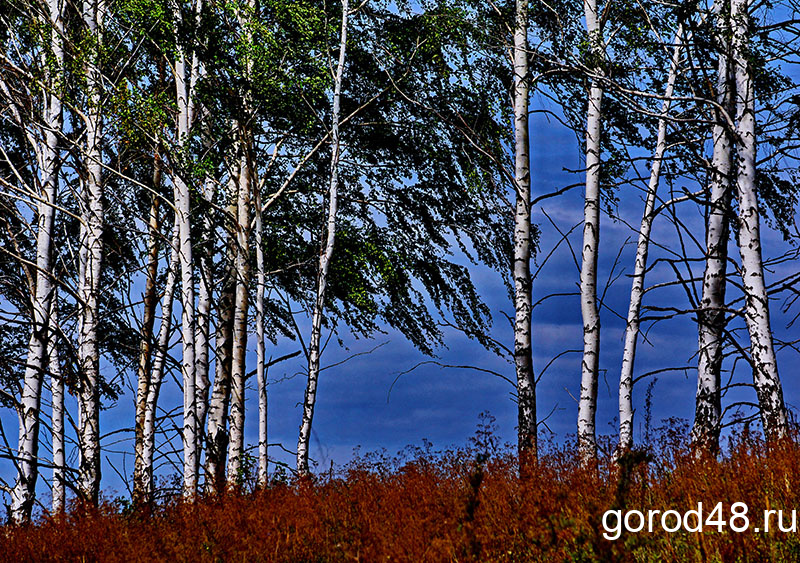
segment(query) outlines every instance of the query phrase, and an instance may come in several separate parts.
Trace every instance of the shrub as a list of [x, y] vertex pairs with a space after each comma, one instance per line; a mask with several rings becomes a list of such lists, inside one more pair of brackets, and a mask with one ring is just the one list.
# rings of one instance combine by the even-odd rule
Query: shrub
[[[144, 515], [111, 503], [92, 510], [74, 506], [67, 516], [45, 516], [29, 527], [6, 527], [0, 530], [0, 552], [7, 561], [255, 561], [284, 562], [395, 561], [735, 561], [791, 561], [800, 559], [800, 540], [795, 533], [754, 533], [764, 509], [787, 510], [800, 507], [794, 476], [800, 464], [800, 451], [791, 441], [768, 449], [754, 436], [734, 436], [724, 457], [715, 459], [693, 453], [671, 423], [655, 442], [655, 449], [618, 464], [606, 458], [593, 468], [580, 468], [572, 449], [549, 445], [527, 479], [518, 478], [515, 456], [484, 431], [465, 448], [438, 452], [429, 447], [411, 448], [392, 458], [384, 452], [360, 456], [341, 470], [316, 479], [297, 482], [274, 481], [266, 490], [222, 494], [192, 503], [172, 501]], [[703, 532], [623, 532], [615, 542], [603, 537], [602, 519], [606, 510], [695, 510], [701, 501], [707, 514], [719, 502], [723, 503], [727, 519], [732, 502], [747, 503], [752, 530], [741, 533], [706, 526]]]

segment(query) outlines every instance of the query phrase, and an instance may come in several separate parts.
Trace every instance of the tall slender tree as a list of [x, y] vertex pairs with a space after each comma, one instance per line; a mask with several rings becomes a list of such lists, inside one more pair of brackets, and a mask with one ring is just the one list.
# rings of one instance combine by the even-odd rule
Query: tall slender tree
[[683, 38], [683, 26], [680, 24], [673, 41], [673, 52], [658, 125], [655, 148], [653, 154], [644, 211], [642, 217], [637, 244], [632, 285], [629, 304], [619, 385], [619, 453], [621, 454], [633, 447], [633, 416], [634, 412], [632, 399], [634, 363], [639, 332], [641, 307], [644, 294], [646, 273], [652, 228], [662, 165], [667, 146], [667, 137], [668, 117], [679, 69]]
[[731, 0], [732, 39], [732, 59], [736, 89], [735, 101], [736, 113], [736, 159], [737, 163], [736, 190], [739, 209], [738, 224], [738, 238], [741, 261], [741, 273], [746, 302], [745, 317], [750, 339], [750, 353], [753, 371], [753, 380], [759, 403], [763, 428], [767, 439], [773, 440], [785, 437], [788, 430], [787, 416], [774, 348], [769, 309], [769, 298], [764, 278], [760, 228], [760, 216], [756, 186], [756, 124], [753, 70], [749, 60], [749, 10], [751, 5], [749, 0]]
[[86, 86], [86, 103], [83, 115], [84, 127], [81, 215], [79, 295], [81, 308], [78, 351], [80, 373], [79, 390], [79, 440], [81, 455], [79, 474], [79, 489], [85, 500], [94, 504], [99, 500], [101, 473], [100, 426], [100, 351], [98, 343], [99, 305], [100, 282], [103, 258], [104, 190], [102, 141], [104, 132], [102, 52], [107, 5], [99, 0], [83, 0], [82, 7], [83, 30], [90, 48], [84, 62]]
[[53, 302], [51, 306], [51, 329], [48, 342], [49, 369], [51, 377], [52, 427], [52, 437], [53, 467], [51, 491], [52, 495], [52, 502], [51, 511], [55, 514], [62, 513], [66, 506], [66, 468], [65, 411], [65, 382], [61, 368], [59, 356], [58, 333], [58, 297], [56, 292], [53, 296]]
[[732, 157], [734, 143], [729, 125], [730, 119], [734, 114], [732, 76], [729, 51], [730, 10], [728, 1], [717, 1], [714, 6], [716, 37], [719, 52], [717, 65], [715, 118], [712, 135], [713, 150], [708, 179], [709, 203], [706, 227], [706, 259], [698, 318], [698, 378], [692, 439], [694, 443], [713, 453], [718, 450], [721, 419], [721, 378], [726, 320], [726, 297], [730, 207], [733, 192], [731, 178], [734, 171]]
[[[58, 0], [51, 0], [47, 3], [46, 22], [44, 26], [47, 44], [41, 49], [41, 62], [44, 73], [42, 89], [41, 119], [36, 138], [30, 136], [40, 171], [37, 214], [35, 283], [31, 288], [32, 300], [32, 323], [21, 399], [19, 407], [18, 477], [12, 493], [12, 517], [17, 522], [24, 522], [30, 519], [35, 496], [38, 470], [39, 427], [42, 383], [45, 374], [56, 358], [47, 359], [53, 353], [51, 317], [56, 289], [53, 275], [54, 231], [60, 169], [59, 138], [62, 133], [63, 119], [60, 86], [64, 73], [64, 4]], [[20, 121], [19, 126], [26, 127], [25, 123]], [[15, 114], [21, 119], [18, 109]]]
[[332, 110], [330, 180], [327, 196], [328, 206], [324, 244], [320, 250], [317, 277], [316, 297], [312, 313], [312, 330], [308, 348], [308, 375], [297, 449], [297, 470], [300, 475], [307, 475], [309, 471], [309, 448], [320, 366], [322, 320], [325, 312], [325, 303], [329, 272], [336, 238], [336, 224], [338, 204], [340, 144], [339, 129], [341, 102], [341, 95], [347, 44], [347, 32], [349, 12], [349, 0], [342, 0], [342, 10], [338, 61], [334, 76], [334, 86]]
[[162, 170], [159, 154], [156, 152], [153, 165], [151, 202], [148, 221], [149, 237], [148, 243], [145, 286], [142, 298], [143, 304], [142, 323], [139, 356], [137, 368], [137, 389], [135, 423], [134, 468], [134, 501], [137, 503], [149, 500], [150, 476], [143, 457], [144, 439], [144, 427], [149, 389], [152, 384], [153, 337], [158, 299], [158, 277], [160, 254], [159, 250], [161, 241], [160, 196], [158, 189], [161, 184]]
[[254, 191], [254, 222], [256, 257], [256, 270], [257, 274], [255, 302], [255, 320], [257, 341], [257, 358], [256, 373], [258, 400], [258, 451], [257, 482], [260, 487], [266, 487], [268, 480], [268, 393], [266, 375], [265, 311], [264, 298], [266, 284], [265, 257], [263, 245], [263, 225], [260, 195], [260, 191], [257, 187]]
[[532, 340], [532, 283], [530, 265], [532, 246], [530, 148], [529, 125], [529, 95], [530, 84], [528, 36], [528, 0], [516, 0], [513, 59], [514, 142], [514, 156], [515, 162], [514, 175], [516, 196], [513, 267], [515, 315], [514, 332], [514, 357], [517, 385], [518, 417], [518, 452], [522, 469], [526, 458], [537, 458], [536, 382], [533, 367]]
[[[183, 459], [184, 493], [188, 498], [197, 493], [197, 475], [199, 447], [197, 408], [195, 341], [195, 294], [191, 202], [191, 195], [186, 167], [177, 167], [173, 168], [172, 179], [177, 222], [179, 230], [179, 257], [181, 276], [181, 301], [182, 311], [181, 334], [182, 351], [181, 368], [184, 401], [183, 412]], [[200, 71], [199, 62], [193, 43], [186, 44], [185, 38], [181, 36], [187, 24], [184, 20], [182, 2], [175, 5], [174, 16], [176, 31], [176, 44], [174, 66], [175, 98], [178, 111], [177, 118], [175, 156], [176, 163], [182, 163], [188, 157], [185, 151], [196, 114], [196, 87]], [[202, 7], [202, 0], [194, 0], [191, 5], [191, 26], [196, 26]]]
[[603, 23], [596, 0], [583, 0], [590, 55], [590, 69], [585, 138], [585, 164], [586, 168], [583, 239], [581, 258], [580, 289], [581, 311], [583, 322], [583, 355], [581, 363], [581, 380], [578, 419], [578, 441], [581, 459], [587, 463], [596, 457], [596, 428], [597, 391], [599, 372], [600, 323], [597, 296], [597, 267], [599, 251], [600, 224], [601, 135], [603, 118], [602, 107], [604, 89], [602, 81], [604, 52], [603, 37]]
[[249, 147], [249, 134], [241, 128], [246, 125], [240, 122], [240, 161], [236, 178], [236, 215], [234, 224], [236, 245], [235, 271], [236, 281], [233, 320], [231, 372], [230, 435], [228, 454], [228, 483], [235, 486], [241, 479], [242, 465], [244, 453], [245, 391], [246, 367], [246, 357], [248, 337], [248, 322], [250, 275], [251, 192], [252, 188], [251, 174], [253, 170]]
[[[237, 250], [235, 230], [229, 228], [226, 237], [225, 275], [220, 283], [219, 296], [216, 303], [217, 314], [215, 374], [208, 408], [206, 442], [206, 459], [205, 468], [207, 493], [221, 490], [225, 485], [225, 472], [229, 441], [228, 424], [228, 408], [230, 403], [233, 341], [234, 299], [236, 284], [236, 275], [234, 262]], [[228, 193], [236, 193], [236, 175], [231, 173], [227, 185]], [[232, 199], [228, 205], [226, 216], [236, 217], [236, 200]]]
[[[252, 127], [253, 105], [249, 88], [245, 88], [241, 98], [242, 115], [236, 122], [239, 152], [239, 159], [237, 181], [235, 229], [236, 237], [236, 256], [235, 263], [236, 285], [234, 307], [231, 388], [230, 437], [228, 457], [228, 484], [237, 485], [241, 479], [243, 469], [245, 422], [245, 382], [247, 375], [246, 357], [249, 331], [248, 327], [251, 273], [250, 244], [252, 229], [252, 207], [255, 170]], [[246, 46], [253, 45], [254, 37], [252, 31], [254, 22], [257, 17], [257, 3], [253, 0], [248, 0], [238, 12], [239, 26], [242, 30], [243, 41]], [[251, 82], [253, 74], [254, 58], [247, 53], [243, 65], [244, 81]]]
[[169, 241], [170, 254], [167, 264], [167, 274], [161, 304], [160, 327], [154, 346], [151, 370], [144, 407], [142, 424], [141, 466], [137, 484], [141, 487], [140, 496], [141, 501], [152, 502], [154, 491], [154, 455], [156, 446], [157, 406], [161, 387], [165, 374], [169, 345], [169, 340], [172, 333], [173, 302], [179, 275], [179, 228], [176, 223]]

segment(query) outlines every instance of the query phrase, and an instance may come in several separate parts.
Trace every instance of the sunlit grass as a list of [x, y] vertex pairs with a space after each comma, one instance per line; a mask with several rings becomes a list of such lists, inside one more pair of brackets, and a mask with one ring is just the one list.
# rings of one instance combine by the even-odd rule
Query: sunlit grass
[[[730, 438], [726, 454], [717, 460], [697, 456], [687, 448], [682, 427], [672, 423], [658, 434], [648, 455], [635, 456], [621, 484], [619, 467], [606, 458], [595, 468], [580, 468], [570, 449], [546, 444], [540, 464], [524, 482], [517, 476], [515, 456], [483, 431], [464, 449], [439, 452], [415, 447], [394, 458], [378, 452], [360, 457], [339, 472], [300, 482], [275, 480], [266, 490], [228, 493], [191, 504], [174, 499], [146, 514], [110, 503], [97, 510], [74, 509], [65, 517], [42, 517], [35, 525], [24, 528], [5, 527], [0, 534], [0, 552], [3, 561], [284, 561], [288, 562], [377, 561], [797, 561], [800, 557], [800, 542], [796, 533], [755, 533], [764, 509], [800, 509], [796, 476], [800, 467], [800, 449], [789, 442], [767, 450], [759, 438], [741, 433]], [[752, 520], [751, 531], [736, 533], [706, 526], [702, 533], [657, 531], [623, 534], [616, 542], [603, 538], [602, 518], [606, 510], [676, 510], [682, 513], [697, 507], [698, 502], [709, 508], [722, 501], [727, 519], [731, 503], [746, 502]]]

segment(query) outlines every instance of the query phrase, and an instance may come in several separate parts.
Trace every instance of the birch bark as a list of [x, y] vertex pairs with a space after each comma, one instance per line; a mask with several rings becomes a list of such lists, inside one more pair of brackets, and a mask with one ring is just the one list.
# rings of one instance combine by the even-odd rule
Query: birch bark
[[746, 299], [746, 320], [751, 343], [751, 354], [754, 384], [760, 406], [763, 429], [768, 440], [780, 439], [787, 434], [787, 416], [772, 337], [769, 313], [769, 301], [764, 279], [761, 245], [760, 224], [756, 186], [756, 119], [752, 69], [748, 63], [749, 0], [732, 0], [731, 4], [733, 56], [736, 88], [736, 107], [737, 171], [736, 184], [739, 209], [739, 245], [743, 286]]
[[248, 156], [249, 144], [246, 139], [242, 144], [242, 153], [239, 170], [237, 195], [236, 250], [235, 268], [236, 282], [233, 327], [233, 341], [231, 371], [230, 438], [228, 453], [228, 484], [235, 487], [242, 479], [242, 458], [244, 451], [245, 389], [247, 341], [248, 333], [248, 304], [250, 273], [249, 246], [250, 218], [251, 162]]
[[[245, 403], [246, 358], [248, 335], [248, 316], [250, 273], [250, 258], [249, 247], [251, 227], [250, 211], [254, 173], [252, 154], [252, 138], [250, 130], [250, 119], [246, 118], [237, 123], [241, 152], [239, 170], [237, 196], [236, 235], [237, 251], [235, 263], [236, 285], [234, 308], [233, 340], [231, 374], [230, 436], [228, 456], [228, 484], [234, 486], [239, 485], [243, 478]], [[248, 46], [253, 43], [251, 20], [256, 13], [256, 4], [254, 0], [248, 0], [246, 9], [236, 13]], [[244, 116], [251, 116], [251, 102], [249, 92], [245, 90], [243, 98]], [[248, 80], [252, 73], [253, 61], [248, 54], [245, 59], [245, 74]]]
[[47, 90], [43, 92], [43, 109], [41, 133], [44, 139], [32, 147], [37, 153], [37, 158], [40, 169], [40, 201], [37, 207], [36, 254], [35, 286], [32, 290], [32, 311], [33, 315], [20, 403], [18, 411], [19, 423], [18, 450], [18, 476], [11, 495], [11, 518], [20, 523], [29, 521], [35, 497], [35, 489], [38, 476], [39, 412], [41, 401], [41, 391], [44, 374], [47, 370], [48, 338], [53, 297], [55, 290], [52, 274], [52, 246], [55, 206], [59, 183], [58, 174], [59, 166], [58, 139], [63, 127], [62, 102], [55, 88], [63, 69], [64, 52], [62, 39], [64, 30], [63, 5], [59, 0], [48, 0], [48, 11], [50, 34], [50, 48], [53, 54], [53, 64], [43, 55]]
[[[197, 409], [198, 432], [200, 440], [198, 446], [202, 451], [203, 443], [203, 431], [205, 427], [208, 408], [210, 381], [209, 377], [210, 343], [210, 325], [213, 294], [212, 288], [213, 278], [212, 258], [213, 244], [211, 240], [214, 235], [210, 219], [207, 214], [203, 219], [204, 249], [200, 262], [200, 277], [198, 285], [198, 300], [197, 323], [195, 335], [196, 355]], [[203, 196], [209, 202], [213, 202], [214, 181], [208, 177], [204, 183]], [[198, 464], [200, 458], [198, 452]]]
[[[143, 448], [144, 424], [148, 392], [151, 382], [153, 333], [158, 299], [157, 290], [160, 233], [159, 204], [159, 196], [153, 193], [149, 216], [149, 237], [145, 287], [143, 294], [143, 306], [139, 359], [137, 369], [137, 392], [135, 422], [134, 481], [133, 499], [135, 503], [148, 502], [146, 491], [149, 489], [142, 452]], [[157, 190], [161, 183], [161, 168], [158, 154], [155, 154], [153, 177], [153, 189]]]
[[[226, 277], [222, 282], [218, 304], [218, 317], [215, 347], [216, 351], [215, 374], [208, 411], [206, 446], [206, 492], [210, 493], [224, 489], [226, 460], [229, 439], [228, 430], [228, 406], [230, 401], [233, 337], [234, 302], [236, 283], [235, 261], [236, 257], [236, 234], [232, 229], [228, 234], [226, 262], [230, 265]], [[228, 192], [235, 195], [238, 172], [231, 175], [228, 184]], [[232, 196], [227, 211], [228, 215], [234, 218], [237, 214], [235, 200]]]
[[189, 189], [185, 182], [175, 177], [175, 196], [180, 237], [180, 245], [179, 259], [181, 270], [181, 301], [182, 309], [181, 332], [182, 352], [181, 371], [183, 384], [184, 404], [183, 438], [184, 456], [184, 492], [186, 496], [192, 496], [196, 493], [197, 479], [196, 471], [197, 461], [196, 388], [195, 373], [194, 333], [195, 315], [194, 279], [192, 268], [192, 257], [190, 199]]
[[515, 294], [514, 355], [517, 384], [518, 412], [518, 450], [521, 471], [525, 466], [528, 458], [535, 459], [537, 454], [537, 432], [535, 378], [533, 370], [532, 349], [532, 283], [530, 270], [531, 248], [531, 191], [529, 129], [529, 108], [528, 29], [528, 0], [517, 0], [514, 37], [514, 107], [516, 204], [515, 215], [513, 271]]
[[[49, 368], [51, 379], [52, 407], [52, 440], [53, 462], [52, 493], [52, 514], [58, 514], [64, 512], [66, 497], [65, 483], [66, 475], [65, 438], [64, 429], [65, 407], [64, 403], [65, 383], [61, 372], [57, 340], [57, 330], [51, 330], [49, 334], [48, 346]], [[54, 291], [53, 299], [51, 305], [51, 328], [58, 328], [57, 292]]]
[[342, 13], [338, 62], [334, 78], [334, 89], [332, 111], [332, 128], [331, 136], [332, 152], [330, 170], [330, 180], [328, 196], [329, 201], [325, 244], [321, 251], [318, 265], [317, 294], [312, 316], [312, 330], [308, 348], [308, 376], [297, 448], [297, 472], [302, 476], [309, 475], [309, 447], [319, 374], [321, 329], [329, 269], [334, 249], [336, 229], [336, 217], [338, 206], [338, 178], [340, 151], [339, 127], [341, 90], [346, 53], [347, 29], [349, 10], [349, 0], [342, 0]]
[[161, 322], [158, 335], [153, 353], [151, 374], [146, 396], [142, 428], [142, 476], [143, 498], [148, 502], [152, 501], [154, 490], [153, 476], [154, 472], [153, 464], [155, 447], [156, 419], [158, 399], [165, 369], [165, 365], [172, 326], [172, 313], [179, 266], [179, 227], [175, 224], [170, 241], [170, 256], [167, 268], [167, 275], [161, 307]]
[[99, 51], [102, 44], [102, 31], [106, 6], [100, 0], [84, 0], [82, 6], [82, 17], [86, 30], [95, 43], [92, 54], [85, 64], [88, 99], [85, 113], [83, 202], [81, 211], [82, 231], [80, 254], [82, 262], [79, 292], [81, 307], [78, 353], [80, 378], [78, 398], [79, 406], [79, 441], [81, 456], [79, 471], [79, 489], [85, 501], [96, 505], [99, 499], [101, 472], [100, 432], [99, 428], [100, 396], [99, 350], [97, 329], [99, 308], [98, 297], [103, 255], [102, 235], [104, 219], [101, 141], [103, 133], [102, 100], [102, 78], [99, 66]]
[[653, 156], [646, 200], [639, 233], [630, 298], [619, 387], [619, 454], [626, 452], [633, 446], [633, 421], [634, 411], [632, 401], [634, 363], [640, 324], [640, 313], [643, 296], [650, 240], [662, 162], [666, 148], [667, 119], [679, 67], [683, 37], [683, 29], [680, 25], [673, 41], [674, 48], [662, 106], [662, 116], [659, 120], [656, 144]]
[[[191, 199], [189, 187], [179, 172], [173, 175], [176, 218], [179, 228], [179, 257], [181, 276], [181, 298], [182, 312], [181, 331], [182, 353], [181, 370], [184, 400], [183, 411], [183, 459], [184, 495], [189, 499], [197, 493], [198, 442], [195, 340], [195, 297], [191, 224]], [[194, 87], [198, 73], [197, 56], [191, 56], [191, 62], [182, 41], [177, 37], [176, 46], [175, 77], [176, 99], [178, 109], [177, 126], [177, 150], [182, 152], [189, 134], [194, 116]], [[174, 18], [179, 25], [182, 21], [181, 8], [177, 5]], [[202, 5], [196, 1], [194, 8], [197, 15]]]
[[[728, 222], [732, 192], [731, 184], [733, 140], [725, 118], [716, 110], [716, 120], [712, 134], [713, 148], [711, 168], [709, 174], [710, 198], [706, 232], [706, 264], [704, 269], [702, 294], [698, 316], [698, 382], [696, 395], [695, 418], [692, 430], [692, 442], [713, 453], [718, 450], [721, 417], [720, 378], [723, 356], [723, 343], [725, 324], [725, 303], [729, 232]], [[717, 16], [716, 26], [720, 44], [717, 77], [716, 100], [721, 108], [733, 116], [730, 62], [728, 51], [731, 45], [728, 37], [730, 30], [729, 12], [722, 6], [723, 2], [717, 2], [715, 9]]]
[[[580, 282], [581, 310], [583, 322], [583, 355], [581, 365], [581, 383], [578, 419], [578, 446], [582, 462], [587, 463], [596, 458], [596, 415], [600, 335], [600, 320], [597, 302], [597, 268], [599, 236], [601, 141], [603, 87], [598, 77], [591, 77], [587, 113], [585, 160], [586, 167], [583, 243]], [[602, 33], [596, 0], [584, 0], [584, 9], [587, 29], [592, 52], [597, 61], [592, 71], [596, 73], [602, 73], [599, 62], [603, 56]]]
[[[195, 441], [194, 470], [196, 490], [199, 477], [203, 440], [203, 429], [207, 406], [207, 400], [209, 384], [208, 373], [208, 338], [210, 327], [210, 310], [211, 290], [209, 285], [210, 281], [205, 275], [206, 264], [201, 264], [201, 279], [199, 283], [197, 315], [194, 328], [195, 340], [193, 348], [195, 356], [195, 367], [194, 371], [195, 385], [195, 405], [194, 413]], [[189, 129], [195, 123], [198, 110], [198, 106], [195, 96], [198, 83], [203, 72], [198, 50], [195, 46], [192, 50], [192, 58], [189, 72], [188, 97], [188, 105], [187, 112]], [[195, 30], [201, 29], [202, 23], [203, 0], [194, 0], [193, 13]], [[204, 197], [214, 198], [209, 193], [213, 185], [211, 178], [205, 177], [203, 191]], [[208, 222], [206, 217], [203, 222]]]
[[266, 375], [264, 312], [264, 298], [266, 281], [262, 235], [263, 231], [260, 195], [256, 182], [254, 184], [255, 222], [255, 236], [257, 279], [255, 307], [255, 320], [257, 339], [257, 360], [256, 371], [258, 398], [258, 424], [259, 446], [257, 476], [257, 485], [262, 488], [268, 484], [268, 401]]

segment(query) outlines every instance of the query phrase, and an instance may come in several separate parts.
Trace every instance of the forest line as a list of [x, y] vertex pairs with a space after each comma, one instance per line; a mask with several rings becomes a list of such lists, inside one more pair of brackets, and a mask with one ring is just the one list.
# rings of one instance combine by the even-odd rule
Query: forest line
[[[690, 437], [697, 448], [717, 454], [728, 408], [723, 399], [738, 365], [752, 373], [753, 415], [770, 443], [786, 438], [791, 428], [777, 361], [779, 350], [798, 352], [797, 340], [777, 340], [769, 312], [779, 298], [786, 312], [796, 305], [798, 272], [776, 280], [764, 265], [797, 261], [797, 35], [796, 7], [789, 0], [770, 6], [743, 0], [646, 4], [624, 0], [561, 2], [467, 0], [417, 3], [224, 0], [81, 0], [1, 0], [0, 26], [6, 44], [0, 64], [0, 196], [2, 232], [0, 399], [19, 419], [16, 443], [4, 431], [3, 457], [17, 477], [2, 485], [13, 522], [29, 522], [42, 488], [40, 470], [52, 470], [52, 512], [64, 511], [68, 494], [97, 505], [101, 491], [101, 408], [122, 393], [121, 385], [103, 377], [102, 364], [135, 381], [133, 499], [136, 506], [153, 502], [159, 425], [166, 419], [159, 397], [163, 384], [176, 375], [182, 391], [179, 428], [183, 494], [187, 499], [237, 486], [245, 476], [245, 416], [258, 419], [257, 481], [269, 483], [267, 368], [277, 338], [296, 338], [307, 367], [295, 467], [298, 476], [309, 476], [309, 447], [326, 332], [342, 327], [366, 337], [389, 325], [430, 356], [443, 341], [443, 327], [457, 330], [508, 361], [516, 392], [518, 469], [523, 477], [537, 458], [541, 416], [537, 409], [532, 308], [540, 301], [531, 265], [541, 250], [532, 207], [567, 190], [538, 186], [531, 167], [530, 113], [544, 110], [573, 130], [579, 142], [584, 207], [578, 283], [583, 331], [576, 429], [580, 463], [589, 467], [598, 459], [597, 418], [602, 299], [597, 263], [610, 252], [601, 243], [600, 220], [621, 199], [643, 195], [621, 365], [614, 367], [619, 399], [617, 459], [635, 449], [633, 387], [643, 377], [635, 362], [643, 324], [689, 315], [697, 324], [695, 416]], [[508, 291], [514, 342], [497, 340], [491, 331], [493, 315], [470, 277], [472, 265], [496, 270]], [[688, 241], [702, 253], [650, 254], [675, 242], [656, 240], [653, 224], [668, 220], [682, 249]], [[763, 256], [761, 231], [769, 221], [791, 246], [784, 256]], [[662, 307], [646, 299], [658, 287], [680, 288], [688, 304]], [[673, 210], [696, 207], [704, 218], [705, 232], [691, 232]], [[251, 375], [257, 384], [257, 413], [245, 412], [245, 388]], [[648, 285], [648, 274], [664, 264], [675, 278]], [[256, 365], [247, 365], [248, 337], [256, 335]], [[294, 317], [299, 306], [311, 321], [306, 335]], [[66, 412], [65, 393], [77, 396], [78, 413]], [[536, 105], [538, 96], [553, 101], [560, 113]], [[43, 413], [43, 395], [49, 386], [51, 413]], [[78, 451], [78, 464], [68, 464], [69, 450]], [[48, 438], [52, 455], [41, 455]], [[646, 175], [636, 167], [646, 157]]]

